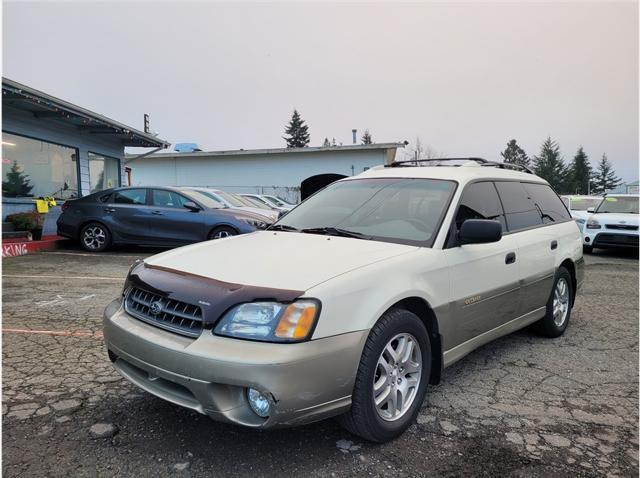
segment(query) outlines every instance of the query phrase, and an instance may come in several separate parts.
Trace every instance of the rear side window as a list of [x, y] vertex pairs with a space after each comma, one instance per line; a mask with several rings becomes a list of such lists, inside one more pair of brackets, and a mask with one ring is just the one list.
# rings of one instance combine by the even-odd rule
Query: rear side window
[[514, 182], [496, 182], [495, 184], [503, 204], [506, 218], [507, 227], [509, 231], [516, 231], [543, 224], [541, 215], [535, 203], [530, 198], [522, 183]]
[[190, 202], [190, 200], [180, 194], [172, 191], [164, 190], [152, 190], [153, 195], [152, 204], [158, 207], [183, 208], [185, 203]]
[[541, 212], [543, 223], [548, 224], [558, 222], [563, 222], [571, 219], [569, 212], [561, 200], [549, 185], [543, 184], [524, 183], [524, 189], [528, 192], [530, 197], [538, 207]]
[[468, 219], [485, 219], [496, 220], [500, 222], [504, 230], [506, 230], [506, 225], [504, 213], [501, 202], [493, 182], [479, 182], [468, 185], [463, 192], [456, 218], [456, 227], [459, 230], [463, 222]]
[[113, 199], [113, 203], [121, 204], [140, 205], [146, 205], [146, 189], [129, 189], [127, 190], [115, 191]]

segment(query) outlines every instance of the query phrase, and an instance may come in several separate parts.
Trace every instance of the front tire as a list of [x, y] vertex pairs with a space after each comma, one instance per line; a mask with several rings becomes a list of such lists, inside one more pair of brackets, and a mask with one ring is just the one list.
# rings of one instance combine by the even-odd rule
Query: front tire
[[80, 243], [84, 250], [91, 252], [103, 252], [110, 246], [111, 240], [111, 235], [107, 227], [100, 223], [95, 222], [87, 224], [83, 227], [80, 233]]
[[209, 234], [208, 238], [209, 240], [220, 239], [237, 235], [239, 233], [231, 227], [227, 226], [220, 226], [213, 229]]
[[547, 337], [553, 338], [561, 336], [567, 328], [572, 310], [573, 286], [572, 277], [566, 268], [560, 267], [557, 272], [550, 297], [547, 303], [545, 317], [536, 323], [537, 330], [543, 335]]
[[423, 402], [430, 376], [431, 366], [431, 347], [428, 332], [423, 322], [414, 314], [406, 310], [392, 308], [384, 314], [371, 330], [361, 357], [352, 396], [351, 410], [339, 418], [342, 425], [352, 433], [372, 442], [386, 442], [400, 435], [414, 422]]

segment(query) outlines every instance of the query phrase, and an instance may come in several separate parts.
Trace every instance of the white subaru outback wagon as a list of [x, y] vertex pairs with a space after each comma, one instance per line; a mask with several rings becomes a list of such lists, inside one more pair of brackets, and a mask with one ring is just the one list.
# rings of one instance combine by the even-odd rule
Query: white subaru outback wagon
[[501, 164], [473, 158], [462, 160], [399, 162], [335, 182], [302, 203], [269, 229], [227, 239], [205, 242], [158, 254], [132, 266], [120, 298], [105, 308], [104, 337], [113, 366], [132, 383], [159, 397], [219, 420], [256, 428], [298, 425], [337, 415], [348, 430], [368, 440], [382, 442], [400, 435], [416, 418], [429, 384], [439, 383], [444, 369], [485, 343], [532, 324], [546, 337], [559, 337], [567, 328], [575, 295], [583, 276], [582, 240], [577, 225], [558, 196], [542, 178]]

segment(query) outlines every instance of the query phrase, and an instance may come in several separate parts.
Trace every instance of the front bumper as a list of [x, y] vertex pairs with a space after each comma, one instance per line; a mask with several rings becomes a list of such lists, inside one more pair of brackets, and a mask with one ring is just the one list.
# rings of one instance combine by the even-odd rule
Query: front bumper
[[[115, 300], [106, 308], [103, 322], [105, 342], [115, 368], [127, 379], [141, 388], [161, 398], [210, 416], [214, 419], [252, 427], [265, 428], [307, 423], [342, 413], [351, 405], [351, 395], [362, 350], [367, 337], [367, 330], [295, 344], [276, 344], [255, 342], [214, 336], [208, 328], [196, 339], [187, 338], [144, 323], [130, 316], [123, 310], [120, 300]], [[247, 386], [265, 392], [271, 397], [271, 412], [268, 418], [261, 418], [252, 412], [245, 397]]]
[[591, 246], [595, 248], [600, 248], [604, 249], [613, 248], [639, 248], [639, 238], [638, 231], [617, 231], [609, 229], [587, 229], [586, 226], [583, 230], [583, 244], [587, 246]]

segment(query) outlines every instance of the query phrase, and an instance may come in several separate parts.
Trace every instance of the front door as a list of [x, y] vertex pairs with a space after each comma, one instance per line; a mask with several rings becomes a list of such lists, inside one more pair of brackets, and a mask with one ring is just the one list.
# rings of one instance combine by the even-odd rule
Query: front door
[[[520, 298], [520, 260], [517, 240], [512, 235], [504, 235], [497, 243], [457, 245], [454, 236], [443, 253], [450, 271], [451, 315], [455, 323], [453, 328], [455, 332], [446, 345], [447, 350], [464, 343], [517, 317]], [[452, 236], [456, 235], [463, 222], [468, 219], [489, 219], [499, 221], [505, 229], [504, 213], [493, 182], [478, 182], [468, 185], [463, 193], [452, 230]]]
[[175, 245], [186, 244], [205, 240], [203, 213], [190, 210], [184, 207], [185, 203], [194, 201], [174, 191], [161, 189], [151, 189], [151, 206], [150, 237], [153, 242], [158, 244]]

